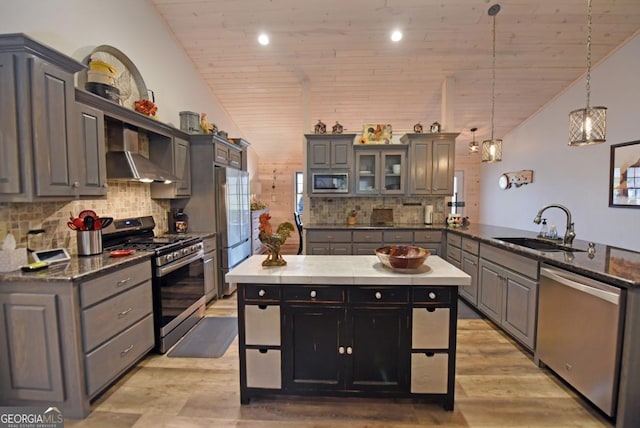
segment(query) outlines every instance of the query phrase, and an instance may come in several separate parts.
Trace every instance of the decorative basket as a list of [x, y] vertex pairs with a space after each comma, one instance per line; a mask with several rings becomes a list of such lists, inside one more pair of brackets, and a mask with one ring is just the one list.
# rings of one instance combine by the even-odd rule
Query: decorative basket
[[199, 114], [195, 112], [187, 111], [179, 111], [180, 121], [180, 129], [188, 133], [195, 133], [199, 134], [203, 132], [200, 126], [200, 121]]

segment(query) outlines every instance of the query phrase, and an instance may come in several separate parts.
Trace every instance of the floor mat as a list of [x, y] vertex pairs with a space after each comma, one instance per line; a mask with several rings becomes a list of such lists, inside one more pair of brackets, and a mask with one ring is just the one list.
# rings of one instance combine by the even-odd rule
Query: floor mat
[[237, 317], [205, 317], [182, 338], [166, 356], [171, 357], [212, 358], [218, 358], [222, 356], [237, 335]]

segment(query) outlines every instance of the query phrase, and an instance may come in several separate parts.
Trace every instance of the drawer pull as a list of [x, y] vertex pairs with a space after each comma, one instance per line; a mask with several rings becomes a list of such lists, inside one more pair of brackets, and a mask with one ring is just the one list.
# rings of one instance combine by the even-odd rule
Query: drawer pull
[[116, 287], [120, 287], [124, 285], [130, 281], [131, 279], [132, 278], [127, 278], [116, 282]]
[[345, 353], [345, 348], [342, 346], [340, 346], [338, 350], [339, 354], [342, 355]]
[[351, 346], [348, 346], [346, 350], [348, 355], [352, 355], [353, 351]]
[[310, 293], [310, 297], [312, 298], [316, 298], [317, 294], [316, 290], [312, 290]]
[[132, 311], [132, 309], [130, 306], [129, 308], [117, 314], [119, 319], [122, 318]]
[[127, 355], [134, 347], [134, 345], [132, 344], [126, 348], [122, 351], [120, 352], [120, 356], [123, 357]]
[[435, 299], [436, 299], [437, 296], [435, 292], [429, 292], [428, 294], [428, 298], [432, 300]]
[[263, 289], [259, 290], [258, 294], [260, 297], [264, 297], [266, 293], [267, 292]]
[[382, 297], [381, 291], [380, 293], [379, 291], [375, 293], [375, 298], [378, 300], [380, 300]]

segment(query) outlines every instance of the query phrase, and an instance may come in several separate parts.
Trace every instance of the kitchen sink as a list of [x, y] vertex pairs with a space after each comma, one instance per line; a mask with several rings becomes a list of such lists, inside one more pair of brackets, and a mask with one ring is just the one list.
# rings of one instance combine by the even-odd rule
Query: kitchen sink
[[555, 242], [543, 239], [524, 237], [498, 237], [493, 239], [495, 239], [517, 245], [536, 250], [541, 251], [553, 252], [554, 251], [582, 252], [586, 251], [571, 247], [565, 246]]

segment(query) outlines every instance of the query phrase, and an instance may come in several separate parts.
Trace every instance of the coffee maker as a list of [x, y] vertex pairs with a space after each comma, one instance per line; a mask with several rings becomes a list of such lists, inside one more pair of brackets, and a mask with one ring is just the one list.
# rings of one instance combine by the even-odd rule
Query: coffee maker
[[188, 229], [188, 217], [181, 207], [176, 209], [172, 209], [168, 214], [168, 226], [170, 234], [177, 234], [186, 233]]

